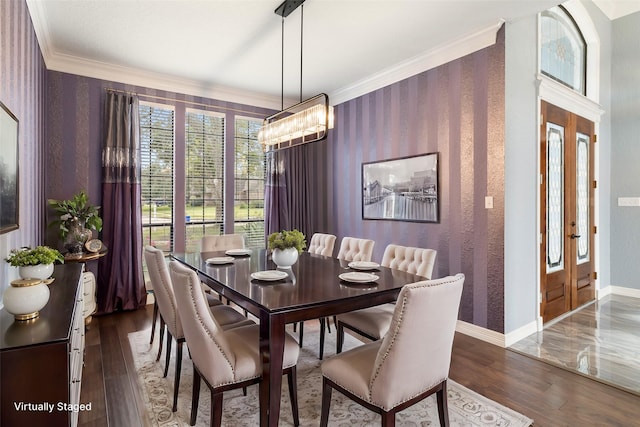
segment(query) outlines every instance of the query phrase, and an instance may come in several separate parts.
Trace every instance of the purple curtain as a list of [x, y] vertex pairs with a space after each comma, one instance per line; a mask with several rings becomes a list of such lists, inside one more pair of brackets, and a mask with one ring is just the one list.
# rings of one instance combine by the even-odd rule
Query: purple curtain
[[105, 136], [102, 153], [103, 184], [102, 191], [103, 240], [108, 250], [107, 255], [100, 259], [99, 266], [97, 297], [99, 315], [121, 310], [134, 310], [147, 303], [142, 270], [142, 230], [141, 225], [140, 145], [138, 98], [134, 95], [108, 91], [106, 95], [105, 116]]
[[289, 217], [288, 200], [286, 188], [286, 179], [283, 158], [285, 151], [271, 153], [267, 155], [267, 165], [265, 189], [265, 238], [271, 233], [287, 229], [290, 227]]
[[326, 232], [327, 204], [327, 145], [326, 141], [312, 143], [288, 148], [269, 155], [267, 166], [267, 181], [265, 187], [265, 232], [267, 236], [271, 233], [285, 229], [297, 229], [305, 234], [309, 238], [314, 232]]

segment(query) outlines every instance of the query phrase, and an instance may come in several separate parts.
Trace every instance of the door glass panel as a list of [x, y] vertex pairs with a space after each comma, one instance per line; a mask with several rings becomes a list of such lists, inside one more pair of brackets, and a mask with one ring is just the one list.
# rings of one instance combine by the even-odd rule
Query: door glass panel
[[575, 234], [580, 236], [577, 240], [577, 263], [585, 262], [589, 260], [589, 136], [577, 132], [576, 140], [577, 141], [576, 160], [576, 195], [577, 199], [576, 204], [577, 210], [576, 214], [577, 218], [576, 230]]
[[547, 128], [546, 132], [547, 136], [547, 183], [546, 192], [547, 198], [546, 202], [547, 210], [547, 228], [546, 232], [547, 240], [547, 273], [564, 269], [564, 241], [563, 237], [564, 233], [564, 128], [552, 123], [547, 123]]

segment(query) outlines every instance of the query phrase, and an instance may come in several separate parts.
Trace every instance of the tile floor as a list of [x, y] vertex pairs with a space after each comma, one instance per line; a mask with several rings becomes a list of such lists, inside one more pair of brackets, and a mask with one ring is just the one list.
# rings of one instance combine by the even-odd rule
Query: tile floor
[[582, 308], [566, 317], [551, 322], [542, 331], [532, 335], [514, 344], [510, 349], [580, 373], [640, 395], [640, 298], [625, 297], [617, 295], [607, 295], [601, 299]]

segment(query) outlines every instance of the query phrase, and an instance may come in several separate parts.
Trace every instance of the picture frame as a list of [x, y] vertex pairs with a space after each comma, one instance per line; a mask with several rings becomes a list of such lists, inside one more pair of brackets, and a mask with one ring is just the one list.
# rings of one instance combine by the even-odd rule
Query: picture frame
[[362, 163], [362, 219], [367, 220], [393, 220], [413, 222], [422, 222], [439, 223], [439, 173], [438, 169], [439, 153], [430, 153], [372, 162]]
[[0, 146], [3, 148], [0, 151], [0, 235], [19, 228], [19, 177], [18, 172], [19, 160], [18, 131], [19, 121], [4, 103], [0, 102]]

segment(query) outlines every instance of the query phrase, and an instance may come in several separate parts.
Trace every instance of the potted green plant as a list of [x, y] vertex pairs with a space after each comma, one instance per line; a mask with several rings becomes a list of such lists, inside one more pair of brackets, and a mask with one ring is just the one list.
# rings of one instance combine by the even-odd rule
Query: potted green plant
[[72, 253], [82, 252], [84, 245], [92, 236], [92, 230], [101, 231], [102, 227], [102, 219], [99, 215], [100, 206], [95, 206], [89, 203], [87, 195], [83, 190], [68, 200], [59, 200], [49, 199], [48, 203], [58, 215], [58, 218], [52, 221], [49, 226], [59, 226], [59, 235], [64, 241], [64, 245], [65, 249]]
[[297, 261], [299, 253], [301, 253], [306, 247], [306, 238], [304, 234], [296, 229], [292, 230], [285, 230], [273, 233], [268, 236], [268, 246], [271, 251], [272, 249], [272, 259], [279, 268], [290, 268]]
[[64, 259], [61, 253], [56, 249], [51, 248], [47, 246], [38, 246], [33, 248], [26, 247], [12, 250], [5, 260], [12, 266], [19, 267], [19, 275], [24, 279], [34, 278], [43, 280], [49, 278], [53, 273], [53, 265], [56, 261], [63, 263]]

